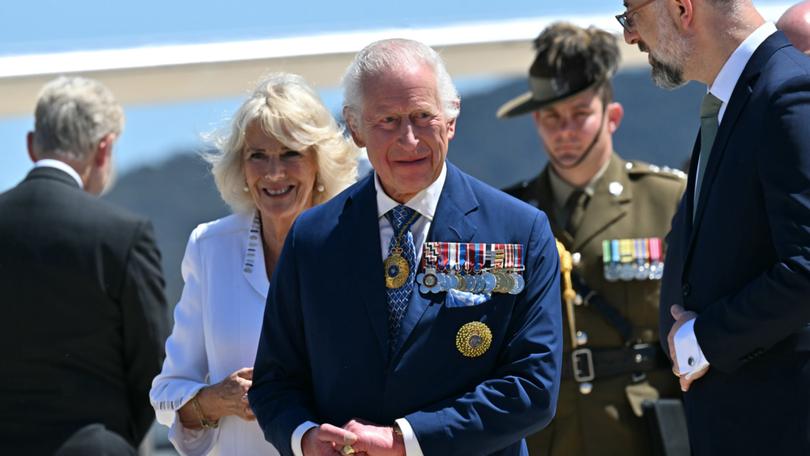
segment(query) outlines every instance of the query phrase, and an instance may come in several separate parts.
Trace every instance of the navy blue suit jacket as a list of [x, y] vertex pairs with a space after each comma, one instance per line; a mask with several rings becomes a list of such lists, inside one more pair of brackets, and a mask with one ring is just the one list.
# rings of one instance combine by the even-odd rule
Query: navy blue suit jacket
[[[413, 428], [425, 455], [527, 455], [523, 437], [544, 427], [555, 414], [562, 352], [558, 253], [545, 214], [470, 177], [448, 163], [447, 177], [428, 236], [428, 241], [521, 243], [524, 247], [526, 289], [518, 295], [494, 294], [488, 302], [472, 307], [445, 307], [446, 293], [422, 296], [416, 288], [405, 316], [394, 356], [388, 356], [387, 309], [373, 175], [368, 176], [329, 202], [303, 213], [292, 227], [271, 284], [249, 399], [266, 437], [285, 455], [292, 455], [290, 441], [293, 430], [306, 420], [342, 426], [353, 417], [391, 426], [396, 419], [405, 417]], [[492, 330], [492, 346], [479, 358], [466, 358], [456, 350], [455, 339], [460, 326], [473, 321], [483, 322]]]
[[[693, 201], [695, 168], [699, 151], [699, 137], [694, 150], [688, 186], [669, 235], [660, 306], [662, 342], [666, 348], [666, 337], [673, 323], [669, 307], [677, 303], [698, 314], [694, 328], [699, 343], [711, 366], [706, 376], [696, 381], [684, 396], [691, 443], [695, 455], [744, 454], [810, 454], [810, 327], [810, 113], [810, 59], [793, 48], [779, 31], [757, 48], [737, 83], [720, 126], [707, 166], [699, 201]], [[693, 224], [692, 215], [694, 203], [698, 210]]]
[[35, 167], [20, 184], [0, 196], [0, 361], [0, 455], [52, 455], [69, 437], [82, 438], [74, 433], [95, 422], [137, 447], [156, 418], [148, 396], [152, 380], [160, 371], [170, 322], [159, 253], [151, 222], [86, 193], [68, 173], [51, 167]]

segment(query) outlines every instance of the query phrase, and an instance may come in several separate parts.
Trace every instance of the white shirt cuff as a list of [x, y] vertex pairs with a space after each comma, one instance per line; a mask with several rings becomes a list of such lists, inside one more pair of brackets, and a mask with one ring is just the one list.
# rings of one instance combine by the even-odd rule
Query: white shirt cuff
[[424, 456], [415, 434], [409, 422], [404, 418], [396, 419], [396, 423], [402, 432], [405, 449], [405, 456]]
[[674, 337], [675, 351], [680, 375], [686, 375], [698, 371], [708, 366], [709, 363], [699, 345], [694, 330], [695, 319], [693, 318], [685, 323], [679, 328]]
[[168, 438], [180, 455], [187, 456], [201, 456], [208, 455], [212, 450], [219, 437], [219, 432], [220, 428], [212, 429], [190, 429], [183, 427], [178, 416], [169, 428]]
[[294, 456], [303, 456], [302, 441], [304, 434], [310, 429], [319, 426], [315, 423], [310, 421], [306, 421], [297, 427], [292, 434], [291, 439], [291, 446]]

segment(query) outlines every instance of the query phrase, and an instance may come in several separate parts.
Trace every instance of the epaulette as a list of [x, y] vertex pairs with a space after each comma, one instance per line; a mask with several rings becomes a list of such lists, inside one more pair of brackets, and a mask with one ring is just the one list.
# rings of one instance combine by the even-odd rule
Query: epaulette
[[521, 192], [527, 188], [531, 182], [531, 179], [527, 179], [520, 182], [507, 187], [501, 189], [501, 191], [511, 195]]
[[625, 163], [625, 168], [630, 176], [651, 175], [655, 175], [667, 178], [679, 180], [684, 180], [687, 178], [687, 174], [680, 170], [666, 166], [661, 167], [640, 161], [629, 161]]

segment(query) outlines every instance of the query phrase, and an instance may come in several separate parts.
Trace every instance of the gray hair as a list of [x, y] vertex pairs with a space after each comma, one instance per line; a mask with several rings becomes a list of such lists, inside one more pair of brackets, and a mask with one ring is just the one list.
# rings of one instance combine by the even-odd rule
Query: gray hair
[[432, 69], [436, 77], [436, 84], [440, 103], [448, 120], [454, 119], [458, 116], [460, 108], [459, 104], [460, 98], [457, 90], [439, 54], [427, 45], [416, 41], [404, 39], [388, 39], [375, 42], [367, 46], [358, 53], [347, 69], [342, 79], [342, 84], [344, 92], [344, 107], [353, 113], [359, 113], [362, 105], [363, 91], [363, 84], [369, 79], [380, 75], [388, 71], [396, 71], [403, 68], [425, 65]]
[[119, 135], [123, 129], [124, 115], [121, 105], [117, 102], [109, 89], [96, 80], [80, 77], [66, 77], [62, 76], [46, 84], [39, 94], [35, 111], [34, 145], [38, 154], [53, 156], [74, 160], [87, 160], [100, 140], [110, 133]]
[[218, 151], [202, 155], [211, 164], [215, 182], [223, 200], [237, 213], [251, 213], [257, 208], [249, 193], [244, 192], [245, 178], [243, 163], [243, 150], [245, 146], [245, 132], [250, 123], [257, 122], [265, 133], [293, 150], [307, 150], [316, 155], [318, 167], [316, 185], [323, 185], [324, 192], [313, 191], [313, 204], [321, 204], [353, 183], [357, 176], [357, 148], [343, 136], [343, 131], [315, 92], [300, 75], [286, 73], [272, 73], [265, 77], [238, 109], [230, 124], [229, 131], [225, 134], [213, 137]]

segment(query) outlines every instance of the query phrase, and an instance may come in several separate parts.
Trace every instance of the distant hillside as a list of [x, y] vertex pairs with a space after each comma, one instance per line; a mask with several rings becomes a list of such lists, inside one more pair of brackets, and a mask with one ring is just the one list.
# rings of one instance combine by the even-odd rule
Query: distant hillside
[[229, 213], [227, 206], [222, 202], [215, 187], [206, 163], [195, 154], [186, 153], [176, 156], [157, 166], [141, 168], [121, 176], [112, 190], [104, 198], [150, 218], [154, 225], [158, 243], [162, 253], [163, 268], [167, 284], [167, 297], [172, 305], [179, 299], [182, 288], [180, 265], [190, 232], [200, 223], [221, 217]]
[[[194, 154], [187, 152], [156, 166], [142, 168], [122, 176], [113, 190], [105, 198], [151, 218], [155, 226], [159, 244], [163, 253], [163, 265], [167, 280], [168, 300], [173, 303], [178, 300], [182, 289], [180, 265], [189, 233], [197, 224], [223, 216], [229, 212], [220, 199], [205, 163]], [[499, 188], [532, 176], [547, 162], [531, 118], [527, 115], [516, 119], [500, 120], [494, 116], [501, 104], [527, 90], [527, 81], [522, 78], [508, 81], [489, 92], [464, 97], [455, 139], [451, 142], [449, 159], [471, 174]], [[650, 81], [648, 69], [620, 73], [615, 80], [616, 97], [625, 107], [625, 118], [614, 139], [616, 150], [625, 158], [642, 160], [661, 165], [680, 167], [690, 154], [698, 124], [699, 104], [705, 89], [695, 83], [672, 93], [656, 88]]]

